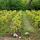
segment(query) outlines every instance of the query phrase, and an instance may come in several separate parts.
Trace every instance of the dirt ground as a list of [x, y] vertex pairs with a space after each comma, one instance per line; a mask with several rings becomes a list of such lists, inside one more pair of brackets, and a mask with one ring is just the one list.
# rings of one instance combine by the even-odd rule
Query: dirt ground
[[0, 40], [40, 40], [40, 32], [38, 33], [34, 34], [36, 33], [30, 34], [30, 37], [22, 39], [21, 37], [21, 39], [17, 38], [10, 37], [4, 36], [6, 37], [0, 37]]
[[1, 37], [0, 40], [16, 40], [16, 39], [9, 37]]
[[17, 38], [9, 37], [0, 37], [0, 40], [17, 40]]
[[27, 39], [21, 39], [10, 37], [0, 37], [0, 40], [29, 40]]

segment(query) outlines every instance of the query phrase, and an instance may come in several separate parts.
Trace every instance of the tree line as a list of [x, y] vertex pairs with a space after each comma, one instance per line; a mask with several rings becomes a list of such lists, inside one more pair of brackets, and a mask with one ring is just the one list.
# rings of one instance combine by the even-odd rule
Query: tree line
[[26, 10], [27, 9], [31, 10], [29, 9], [38, 10], [40, 9], [40, 0], [0, 0], [0, 9], [10, 9], [8, 10], [13, 9], [20, 10], [21, 9]]

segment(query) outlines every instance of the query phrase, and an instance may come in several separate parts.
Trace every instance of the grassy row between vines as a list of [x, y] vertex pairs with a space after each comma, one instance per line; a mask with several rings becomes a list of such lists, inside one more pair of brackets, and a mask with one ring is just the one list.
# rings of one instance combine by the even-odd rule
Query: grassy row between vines
[[[23, 36], [25, 32], [31, 32], [35, 32], [35, 29], [37, 31], [40, 27], [40, 10], [36, 11], [35, 10], [29, 11], [30, 10], [22, 11], [23, 10], [18, 11], [14, 10], [13, 11], [9, 10], [11, 11], [3, 10], [1, 11], [0, 12], [0, 36], [2, 36], [6, 34], [6, 33], [10, 33], [13, 32], [13, 33], [18, 31], [22, 33], [23, 33]], [[30, 23], [31, 27], [29, 25]], [[24, 25], [27, 24], [26, 26]], [[27, 21], [28, 21], [28, 22], [27, 23]], [[26, 28], [26, 29], [25, 30], [25, 28]], [[32, 30], [33, 30], [34, 31], [32, 31]]]

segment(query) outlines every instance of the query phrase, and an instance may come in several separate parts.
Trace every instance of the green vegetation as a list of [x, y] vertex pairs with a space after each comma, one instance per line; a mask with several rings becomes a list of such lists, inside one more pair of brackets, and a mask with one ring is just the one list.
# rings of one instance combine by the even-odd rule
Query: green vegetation
[[9, 10], [11, 11], [3, 10], [1, 11], [0, 12], [0, 35], [3, 36], [5, 34], [11, 32], [9, 33], [13, 32], [13, 33], [18, 31], [22, 33], [23, 33], [23, 36], [25, 32], [37, 32], [39, 28], [38, 23], [40, 25], [39, 23], [40, 19], [40, 10], [38, 11], [33, 11], [35, 10], [29, 11], [30, 10], [22, 11], [23, 10], [18, 11], [14, 10], [14, 11]]
[[0, 0], [0, 9], [17, 9], [15, 10], [24, 9], [22, 10], [31, 9], [40, 9], [40, 0]]
[[40, 9], [40, 0], [32, 0], [32, 7], [36, 9]]

